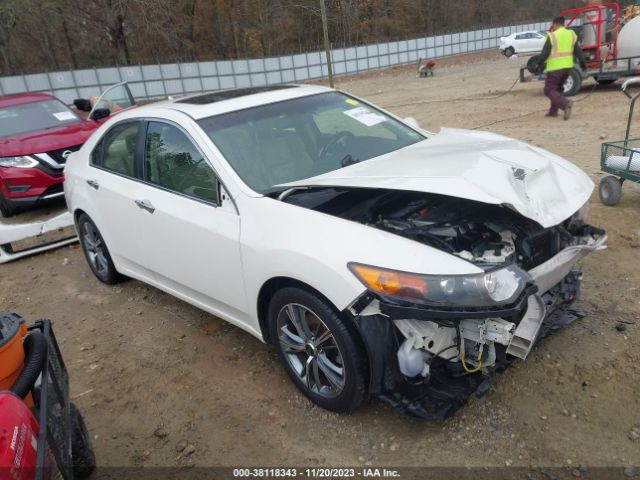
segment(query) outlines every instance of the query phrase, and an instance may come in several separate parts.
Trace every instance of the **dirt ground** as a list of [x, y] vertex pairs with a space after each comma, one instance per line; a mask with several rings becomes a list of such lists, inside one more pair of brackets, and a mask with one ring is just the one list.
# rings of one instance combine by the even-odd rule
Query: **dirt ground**
[[[263, 466], [372, 465], [415, 466], [521, 466], [531, 468], [621, 466], [640, 465], [640, 441], [631, 438], [631, 430], [640, 423], [640, 269], [636, 255], [640, 252], [640, 187], [625, 183], [621, 204], [613, 208], [602, 206], [594, 193], [591, 223], [604, 227], [609, 233], [608, 250], [590, 256], [583, 262], [584, 280], [582, 307], [587, 316], [538, 345], [527, 360], [494, 378], [494, 388], [443, 423], [430, 423], [408, 417], [373, 399], [352, 415], [339, 415], [320, 410], [299, 394], [278, 364], [273, 350], [235, 327], [140, 282], [128, 281], [113, 288], [94, 279], [77, 244], [1, 266], [0, 310], [16, 311], [29, 320], [52, 318], [70, 374], [72, 396], [83, 411], [94, 442], [100, 466], [209, 466], [258, 465]], [[561, 155], [583, 168], [597, 184], [601, 176], [598, 159], [603, 135], [610, 141], [623, 138], [629, 103], [616, 85], [591, 90], [590, 80], [577, 97], [572, 121], [543, 117], [547, 104], [540, 83], [518, 84], [507, 94], [524, 59], [506, 59], [494, 53], [438, 62], [435, 78], [417, 78], [413, 66], [336, 80], [338, 87], [382, 106], [403, 117], [412, 115], [426, 128], [436, 132], [441, 126], [485, 129], [533, 143]], [[177, 446], [184, 442], [196, 448], [190, 456], [179, 455]]]

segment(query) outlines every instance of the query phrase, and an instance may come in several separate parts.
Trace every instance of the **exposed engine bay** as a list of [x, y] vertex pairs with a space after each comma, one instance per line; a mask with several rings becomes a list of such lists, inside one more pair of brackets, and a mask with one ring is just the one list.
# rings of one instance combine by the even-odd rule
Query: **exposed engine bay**
[[567, 246], [575, 244], [576, 239], [592, 233], [592, 227], [586, 226], [576, 219], [572, 219], [556, 227], [545, 229], [535, 222], [502, 205], [491, 205], [455, 197], [424, 193], [369, 189], [345, 189], [324, 188], [292, 192], [285, 201], [364, 224], [412, 239], [482, 266], [489, 266], [514, 262], [526, 270], [533, 268], [554, 255]]
[[[355, 302], [350, 311], [368, 345], [369, 351], [383, 357], [380, 365], [372, 365], [372, 389], [385, 399], [423, 417], [440, 418], [454, 411], [459, 400], [486, 387], [487, 375], [503, 369], [517, 358], [525, 359], [537, 340], [581, 316], [569, 307], [579, 295], [581, 273], [574, 268], [577, 261], [590, 252], [604, 248], [605, 232], [584, 223], [584, 212], [579, 212], [559, 225], [545, 228], [505, 206], [488, 204], [442, 195], [374, 189], [350, 189], [321, 188], [290, 191], [285, 201], [301, 206], [363, 224], [411, 239], [468, 261], [489, 273], [510, 265], [515, 266], [526, 276], [526, 285], [517, 299], [507, 305], [457, 308], [415, 303], [368, 293]], [[417, 403], [411, 399], [417, 394], [421, 400]], [[415, 392], [425, 390], [435, 395]], [[390, 337], [394, 346], [388, 346]]]

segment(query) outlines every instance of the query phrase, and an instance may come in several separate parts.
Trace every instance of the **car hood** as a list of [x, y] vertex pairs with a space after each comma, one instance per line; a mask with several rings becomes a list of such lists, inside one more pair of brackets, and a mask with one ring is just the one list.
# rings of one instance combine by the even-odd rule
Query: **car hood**
[[16, 156], [47, 152], [83, 144], [89, 137], [101, 124], [91, 120], [82, 120], [79, 122], [45, 130], [30, 132], [9, 137], [4, 137], [0, 136], [0, 157]]
[[440, 132], [421, 142], [382, 156], [317, 176], [281, 186], [320, 186], [391, 189], [424, 192], [446, 195], [492, 204], [502, 204], [537, 222], [545, 228], [559, 224], [580, 209], [588, 201], [595, 185], [584, 172], [571, 163], [547, 151], [507, 137], [485, 132], [443, 128]]

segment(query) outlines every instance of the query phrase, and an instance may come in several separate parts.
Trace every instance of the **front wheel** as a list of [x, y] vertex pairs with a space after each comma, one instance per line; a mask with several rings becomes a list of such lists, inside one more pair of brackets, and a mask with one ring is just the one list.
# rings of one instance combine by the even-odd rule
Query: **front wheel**
[[582, 86], [582, 75], [576, 68], [572, 68], [570, 72], [568, 77], [565, 82], [563, 88], [563, 95], [567, 97], [573, 96], [578, 93]]
[[515, 53], [515, 51], [513, 47], [509, 47], [504, 50], [504, 55], [508, 58], [512, 57]]
[[297, 387], [309, 398], [320, 407], [337, 412], [345, 412], [353, 410], [360, 405], [365, 396], [366, 364], [366, 355], [360, 339], [354, 327], [348, 324], [333, 307], [317, 295], [297, 287], [287, 287], [275, 293], [270, 303], [269, 312], [269, 322], [271, 339], [275, 345], [281, 363]]
[[77, 228], [80, 241], [85, 257], [92, 271], [97, 278], [104, 283], [109, 284], [116, 284], [124, 278], [117, 272], [106, 244], [102, 236], [94, 222], [85, 214], [81, 214], [78, 219]]
[[4, 217], [7, 218], [13, 216], [15, 213], [15, 208], [11, 205], [9, 203], [1, 193], [0, 194], [0, 217]]

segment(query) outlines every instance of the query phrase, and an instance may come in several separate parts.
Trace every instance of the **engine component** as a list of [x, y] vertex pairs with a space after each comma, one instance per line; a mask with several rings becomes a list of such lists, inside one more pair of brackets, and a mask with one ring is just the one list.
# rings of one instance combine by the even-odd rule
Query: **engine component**
[[399, 368], [402, 374], [410, 378], [416, 377], [420, 374], [424, 377], [428, 377], [429, 373], [429, 365], [427, 362], [429, 355], [424, 351], [414, 348], [414, 337], [408, 337], [403, 343], [397, 353]]
[[[464, 343], [465, 361], [473, 365], [477, 365], [479, 357], [482, 357], [482, 366], [487, 367], [494, 366], [496, 357], [494, 342], [508, 347], [511, 341], [517, 325], [500, 318], [478, 319], [470, 319], [461, 321], [456, 329], [455, 325], [448, 326], [439, 324], [435, 322], [409, 319], [394, 320], [394, 323], [406, 339], [398, 351], [398, 358], [402, 369], [402, 361], [406, 362], [407, 371], [414, 372], [418, 371], [417, 363], [420, 359], [416, 351], [429, 355], [422, 357], [423, 365], [419, 373], [425, 373], [424, 366], [432, 361], [433, 357], [438, 357], [448, 361], [458, 362], [461, 355], [458, 339], [458, 329]], [[403, 371], [406, 376], [415, 376], [418, 374], [408, 375]]]

